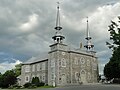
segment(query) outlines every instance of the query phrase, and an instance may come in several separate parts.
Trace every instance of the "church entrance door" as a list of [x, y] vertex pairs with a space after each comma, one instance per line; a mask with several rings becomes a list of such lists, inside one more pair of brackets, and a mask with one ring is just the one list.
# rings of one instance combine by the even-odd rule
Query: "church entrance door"
[[62, 84], [65, 85], [66, 83], [66, 75], [64, 73], [62, 76]]
[[86, 74], [85, 70], [82, 70], [81, 73], [80, 78], [81, 76], [81, 82], [83, 83], [87, 83], [86, 78]]

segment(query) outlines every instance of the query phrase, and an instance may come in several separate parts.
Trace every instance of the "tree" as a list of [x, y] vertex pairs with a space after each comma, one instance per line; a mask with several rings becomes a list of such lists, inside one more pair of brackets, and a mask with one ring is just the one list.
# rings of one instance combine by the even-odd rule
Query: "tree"
[[0, 88], [2, 86], [2, 82], [3, 78], [1, 72], [0, 74]]
[[110, 49], [112, 49], [113, 52], [112, 57], [111, 57], [109, 62], [105, 65], [104, 70], [104, 74], [108, 80], [112, 79], [113, 78], [120, 78], [120, 15], [118, 18], [118, 22], [111, 21], [111, 25], [109, 26], [109, 30], [108, 30], [110, 33], [110, 39], [112, 42], [112, 44], [108, 42], [106, 42], [106, 43]]
[[16, 79], [15, 72], [13, 70], [9, 70], [4, 73], [4, 74], [0, 76], [0, 87], [4, 88], [8, 88], [9, 86], [14, 85], [17, 81], [17, 77]]
[[33, 85], [39, 86], [40, 82], [38, 77], [33, 77], [32, 80], [32, 84], [35, 84]]
[[15, 64], [15, 69], [13, 69], [15, 73], [16, 77], [17, 77], [21, 74], [21, 70], [22, 64], [17, 64], [16, 66]]

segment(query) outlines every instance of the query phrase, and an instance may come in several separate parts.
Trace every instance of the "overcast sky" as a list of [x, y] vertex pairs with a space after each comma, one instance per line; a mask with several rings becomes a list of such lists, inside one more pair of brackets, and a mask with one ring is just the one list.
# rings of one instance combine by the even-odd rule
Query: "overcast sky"
[[[0, 0], [0, 72], [4, 72], [5, 70], [13, 68], [15, 64], [26, 61], [32, 57], [34, 57], [42, 55], [46, 53], [50, 50], [49, 47], [53, 42], [51, 38], [55, 33], [54, 26], [55, 28], [56, 10], [56, 2], [59, 0]], [[84, 45], [86, 43], [85, 39], [86, 35], [85, 36], [86, 30], [86, 19], [87, 15], [89, 18], [89, 26], [90, 34], [92, 38], [92, 41], [95, 46], [95, 51], [97, 51], [98, 61], [99, 59], [100, 72], [101, 74], [105, 64], [108, 62], [112, 52], [108, 48], [104, 42], [109, 41], [109, 37], [108, 26], [110, 25], [110, 21], [115, 19], [116, 17], [120, 15], [120, 0], [60, 0], [60, 6], [61, 24], [63, 28], [62, 32], [65, 36], [66, 38], [64, 42], [64, 43], [69, 45], [70, 46], [75, 48], [79, 48], [79, 44], [81, 41]]]

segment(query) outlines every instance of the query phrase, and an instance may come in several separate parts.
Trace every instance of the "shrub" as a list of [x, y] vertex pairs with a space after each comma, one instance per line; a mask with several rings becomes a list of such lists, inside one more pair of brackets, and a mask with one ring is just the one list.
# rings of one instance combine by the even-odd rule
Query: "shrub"
[[119, 78], [115, 78], [113, 81], [113, 83], [118, 84], [120, 84], [120, 79]]
[[40, 86], [44, 86], [46, 84], [44, 82], [40, 82], [39, 85]]
[[32, 84], [37, 85], [35, 86], [39, 86], [39, 84], [40, 82], [38, 77], [33, 77], [32, 80]]
[[25, 83], [23, 86], [26, 88], [30, 87], [32, 84], [30, 83]]

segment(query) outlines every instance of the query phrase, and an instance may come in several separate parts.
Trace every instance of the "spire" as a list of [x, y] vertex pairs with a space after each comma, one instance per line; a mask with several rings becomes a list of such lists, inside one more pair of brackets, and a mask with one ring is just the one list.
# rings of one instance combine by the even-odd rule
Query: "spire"
[[86, 37], [87, 41], [89, 39], [90, 40], [91, 39], [89, 29], [88, 20], [88, 16], [87, 18], [87, 39]]
[[57, 2], [58, 6], [57, 7], [57, 14], [56, 25], [55, 29], [57, 30], [61, 30], [62, 28], [60, 25], [60, 15], [59, 4], [61, 3]]
[[55, 36], [52, 37], [52, 39], [53, 39], [55, 43], [62, 43], [63, 39], [65, 39], [65, 37], [61, 35], [61, 30], [62, 28], [60, 24], [60, 9], [59, 4], [61, 3], [57, 2], [58, 6], [57, 4], [57, 14], [56, 23], [56, 27], [54, 28], [56, 31]]
[[91, 42], [91, 38], [92, 39], [90, 36], [89, 27], [88, 22], [89, 24], [88, 20], [88, 16], [87, 19], [87, 27], [86, 38], [85, 38], [87, 41], [86, 45], [84, 47], [88, 48], [87, 49], [88, 52], [91, 48], [92, 50], [94, 46]]

